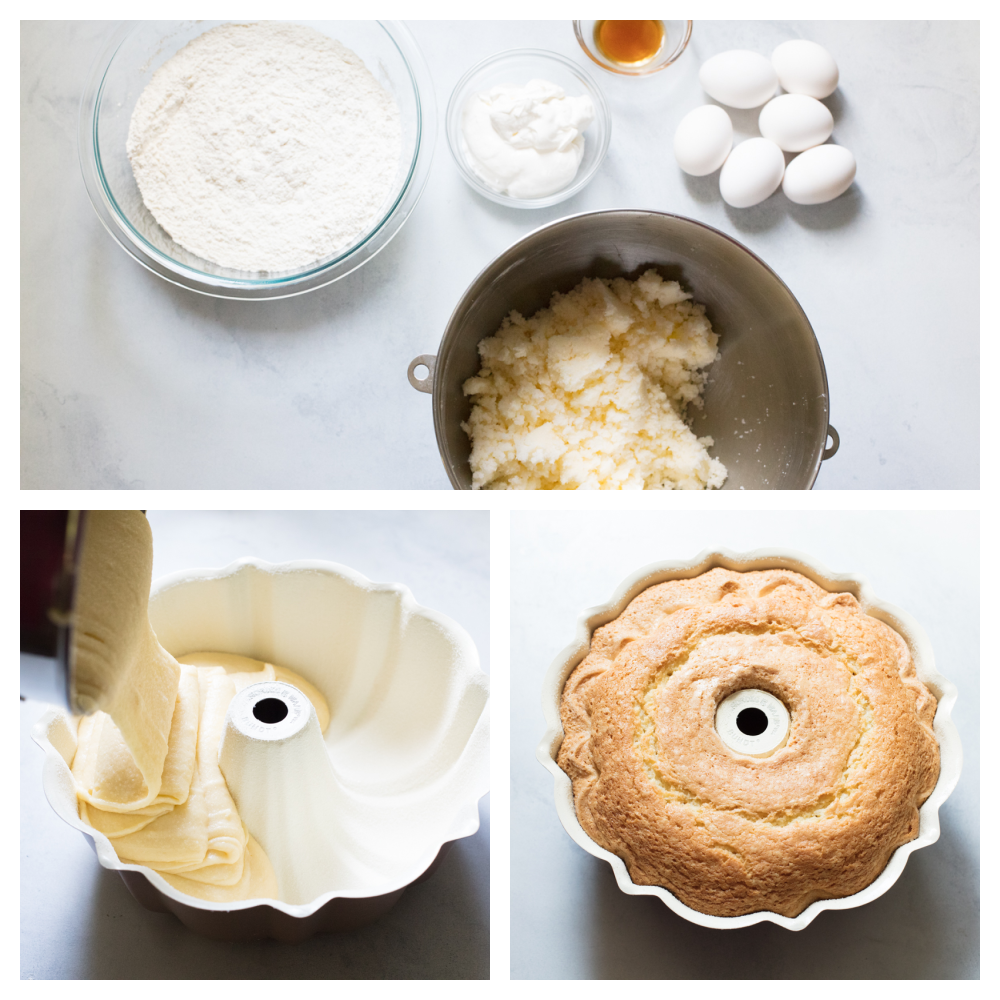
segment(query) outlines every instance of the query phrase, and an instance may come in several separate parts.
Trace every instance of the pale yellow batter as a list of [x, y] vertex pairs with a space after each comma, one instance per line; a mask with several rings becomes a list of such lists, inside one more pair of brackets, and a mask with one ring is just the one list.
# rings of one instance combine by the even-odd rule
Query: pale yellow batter
[[[87, 710], [100, 709], [114, 717], [120, 733], [119, 742], [107, 735], [101, 755], [112, 766], [87, 774], [85, 800], [110, 811], [129, 811], [155, 804], [161, 792], [161, 780], [169, 774], [165, 764], [181, 673], [178, 662], [159, 645], [149, 623], [147, 609], [152, 573], [152, 533], [141, 511], [90, 511], [87, 516], [77, 585], [73, 635], [75, 654], [71, 665], [79, 703]], [[166, 790], [167, 802], [177, 795], [178, 787]]]
[[82, 820], [108, 837], [122, 861], [151, 867], [183, 893], [216, 901], [277, 897], [277, 882], [266, 854], [244, 827], [218, 764], [218, 750], [230, 701], [247, 684], [277, 680], [297, 686], [314, 704], [322, 731], [329, 725], [329, 710], [321, 693], [305, 679], [284, 668], [245, 657], [215, 652], [190, 653], [177, 660], [160, 646], [150, 626], [147, 609], [152, 563], [152, 536], [144, 516], [138, 512], [89, 512], [83, 553], [76, 622], [76, 681], [78, 691], [100, 710], [79, 720], [77, 751], [72, 766]]

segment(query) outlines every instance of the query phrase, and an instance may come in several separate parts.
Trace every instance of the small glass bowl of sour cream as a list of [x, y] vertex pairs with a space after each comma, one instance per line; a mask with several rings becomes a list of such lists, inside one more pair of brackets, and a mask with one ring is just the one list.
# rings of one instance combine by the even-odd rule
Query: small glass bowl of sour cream
[[[452, 93], [446, 113], [446, 131], [450, 150], [462, 177], [479, 194], [501, 205], [518, 208], [540, 208], [557, 204], [573, 196], [590, 182], [606, 155], [611, 135], [611, 114], [603, 94], [588, 74], [571, 61], [555, 53], [542, 50], [520, 49], [496, 54], [472, 67], [459, 81]], [[515, 197], [484, 178], [484, 164], [476, 161], [463, 130], [463, 121], [470, 101], [496, 88], [523, 88], [533, 81], [543, 81], [561, 88], [567, 98], [589, 97], [593, 110], [593, 120], [582, 129], [583, 154], [575, 174], [559, 189], [537, 197]], [[543, 158], [549, 151], [543, 149]]]

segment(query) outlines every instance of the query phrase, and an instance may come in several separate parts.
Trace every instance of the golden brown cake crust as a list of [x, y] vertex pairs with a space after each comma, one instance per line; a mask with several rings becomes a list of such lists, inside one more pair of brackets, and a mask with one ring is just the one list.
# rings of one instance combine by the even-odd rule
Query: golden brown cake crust
[[[892, 628], [863, 613], [853, 595], [828, 593], [801, 574], [781, 569], [738, 573], [717, 567], [695, 578], [658, 583], [639, 594], [616, 620], [594, 631], [589, 655], [574, 670], [563, 688], [561, 712], [565, 734], [557, 762], [572, 779], [577, 813], [584, 830], [600, 845], [624, 859], [634, 883], [663, 886], [695, 910], [724, 917], [765, 910], [794, 917], [816, 899], [847, 897], [877, 878], [895, 849], [918, 835], [918, 809], [936, 785], [940, 758], [932, 727], [937, 700], [918, 678], [907, 644]], [[743, 688], [761, 688], [783, 701], [792, 721], [787, 744], [763, 759], [744, 756], [726, 746], [715, 731], [715, 709], [724, 697]]]

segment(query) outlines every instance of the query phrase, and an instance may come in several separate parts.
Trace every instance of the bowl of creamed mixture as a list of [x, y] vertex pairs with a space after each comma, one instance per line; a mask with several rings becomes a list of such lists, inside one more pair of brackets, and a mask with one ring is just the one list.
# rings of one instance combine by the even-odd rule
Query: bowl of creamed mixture
[[818, 341], [806, 315], [788, 287], [758, 256], [724, 233], [689, 218], [648, 210], [618, 210], [587, 213], [558, 220], [525, 236], [489, 264], [466, 290], [449, 320], [436, 355], [421, 355], [411, 362], [408, 374], [412, 386], [430, 394], [439, 451], [454, 488], [466, 489], [810, 489], [824, 460], [834, 456], [840, 439], [831, 425], [826, 373]]

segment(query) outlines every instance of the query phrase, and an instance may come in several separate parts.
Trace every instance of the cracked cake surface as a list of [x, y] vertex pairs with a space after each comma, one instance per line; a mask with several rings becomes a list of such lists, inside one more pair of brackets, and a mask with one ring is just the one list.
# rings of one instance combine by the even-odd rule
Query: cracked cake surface
[[[828, 592], [799, 573], [783, 569], [745, 572], [714, 568], [692, 579], [667, 581], [647, 588], [613, 621], [593, 631], [590, 652], [568, 677], [560, 700], [564, 736], [557, 762], [572, 780], [576, 812], [585, 831], [595, 842], [623, 859], [635, 884], [664, 886], [692, 909], [724, 917], [766, 910], [794, 917], [816, 899], [845, 897], [861, 890], [878, 876], [897, 847], [918, 836], [920, 806], [933, 790], [939, 773], [939, 750], [932, 728], [937, 699], [919, 679], [906, 641], [887, 625], [864, 613], [853, 594]], [[715, 730], [715, 712], [722, 699], [740, 689], [763, 689], [782, 701], [792, 718], [787, 743], [765, 757], [750, 757], [728, 747]]]

